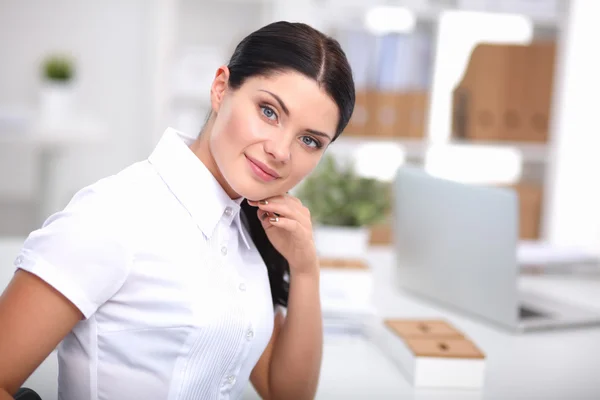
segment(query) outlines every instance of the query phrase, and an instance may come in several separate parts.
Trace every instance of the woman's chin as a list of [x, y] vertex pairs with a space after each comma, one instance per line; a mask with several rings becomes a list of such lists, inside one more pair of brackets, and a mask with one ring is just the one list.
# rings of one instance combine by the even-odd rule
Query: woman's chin
[[254, 182], [239, 182], [238, 184], [232, 185], [232, 188], [242, 197], [251, 201], [259, 201], [273, 196], [278, 193], [274, 193], [273, 188], [269, 188], [262, 184]]
[[231, 182], [230, 185], [233, 190], [240, 196], [246, 199], [251, 200], [255, 200], [257, 201], [263, 198], [259, 198], [261, 194], [264, 190], [261, 191], [256, 184], [250, 184], [242, 182]]

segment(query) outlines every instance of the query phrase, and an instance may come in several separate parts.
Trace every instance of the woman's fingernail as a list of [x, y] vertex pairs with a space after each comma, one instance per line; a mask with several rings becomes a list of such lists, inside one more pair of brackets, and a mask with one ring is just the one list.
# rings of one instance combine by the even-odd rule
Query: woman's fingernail
[[263, 205], [267, 205], [268, 203], [268, 201], [266, 200], [261, 200], [259, 203]]
[[270, 218], [269, 221], [273, 223], [274, 222], [278, 222], [279, 220], [279, 218], [277, 217], [272, 217], [274, 218]]

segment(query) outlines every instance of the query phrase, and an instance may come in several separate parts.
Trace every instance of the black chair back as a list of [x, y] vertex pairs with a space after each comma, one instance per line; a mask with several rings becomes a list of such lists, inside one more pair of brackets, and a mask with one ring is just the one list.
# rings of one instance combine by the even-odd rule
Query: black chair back
[[42, 400], [40, 396], [33, 390], [28, 388], [22, 388], [15, 394], [14, 399], [17, 400]]

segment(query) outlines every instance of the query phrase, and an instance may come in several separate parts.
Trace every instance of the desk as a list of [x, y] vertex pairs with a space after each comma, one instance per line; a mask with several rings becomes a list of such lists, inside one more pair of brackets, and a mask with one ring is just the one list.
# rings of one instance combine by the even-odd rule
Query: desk
[[[485, 387], [480, 391], [448, 390], [416, 390], [406, 381], [399, 368], [392, 362], [372, 343], [361, 337], [329, 336], [325, 338], [323, 365], [317, 400], [340, 399], [355, 399], [452, 400], [600, 400], [600, 327], [571, 330], [546, 331], [534, 333], [514, 334], [483, 322], [440, 307], [436, 304], [400, 292], [391, 285], [393, 274], [394, 256], [389, 248], [378, 247], [371, 250], [368, 260], [373, 270], [375, 283], [374, 304], [382, 317], [445, 318], [470, 337], [487, 355]], [[523, 287], [600, 309], [600, 276], [581, 278], [573, 276], [540, 275], [523, 278]], [[250, 388], [245, 399], [259, 399]]]
[[[443, 390], [416, 390], [407, 382], [399, 369], [372, 343], [360, 336], [326, 336], [322, 372], [317, 399], [352, 399], [463, 400], [537, 400], [600, 400], [600, 328], [538, 332], [517, 335], [438, 307], [434, 304], [400, 293], [390, 285], [393, 268], [394, 256], [388, 248], [374, 248], [370, 253], [368, 260], [373, 269], [376, 288], [374, 302], [381, 315], [387, 317], [446, 318], [476, 342], [487, 355], [486, 383], [483, 391]], [[526, 279], [525, 283], [530, 288], [600, 308], [600, 278], [582, 280], [576, 277], [538, 276]], [[41, 393], [44, 400], [56, 400], [56, 360], [52, 355], [26, 383]], [[4, 287], [22, 239], [0, 241], [0, 287]], [[259, 399], [250, 386], [243, 399]]]

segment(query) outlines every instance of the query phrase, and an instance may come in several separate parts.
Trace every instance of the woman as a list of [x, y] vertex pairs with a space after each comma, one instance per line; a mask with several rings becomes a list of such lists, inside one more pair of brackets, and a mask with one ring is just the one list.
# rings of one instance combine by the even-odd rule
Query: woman
[[[315, 396], [320, 367], [322, 340], [318, 262], [312, 237], [309, 211], [288, 192], [314, 169], [326, 149], [341, 133], [352, 114], [355, 96], [350, 67], [337, 42], [306, 25], [275, 22], [242, 39], [227, 65], [218, 68], [210, 92], [212, 114], [194, 143], [185, 143], [176, 131], [168, 129], [149, 158], [79, 191], [64, 210], [51, 216], [40, 229], [30, 234], [15, 262], [18, 270], [0, 301], [0, 400], [8, 399], [59, 343], [59, 398], [66, 400], [105, 399], [211, 399], [240, 398], [249, 379], [263, 399], [309, 399]], [[286, 307], [285, 315], [277, 310]]]

